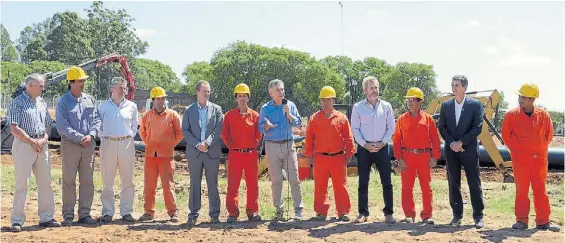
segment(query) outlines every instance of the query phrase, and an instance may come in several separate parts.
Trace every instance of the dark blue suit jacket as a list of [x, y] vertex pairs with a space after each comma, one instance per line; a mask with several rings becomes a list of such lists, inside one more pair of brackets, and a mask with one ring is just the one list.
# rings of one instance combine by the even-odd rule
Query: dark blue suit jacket
[[477, 137], [481, 133], [483, 124], [484, 109], [482, 103], [475, 99], [468, 96], [465, 99], [458, 124], [456, 123], [455, 108], [455, 98], [443, 102], [440, 112], [439, 124], [438, 126], [440, 134], [445, 141], [445, 152], [453, 152], [449, 147], [452, 142], [457, 141], [461, 141], [463, 144], [463, 149], [467, 152], [476, 151], [478, 156], [478, 141]]

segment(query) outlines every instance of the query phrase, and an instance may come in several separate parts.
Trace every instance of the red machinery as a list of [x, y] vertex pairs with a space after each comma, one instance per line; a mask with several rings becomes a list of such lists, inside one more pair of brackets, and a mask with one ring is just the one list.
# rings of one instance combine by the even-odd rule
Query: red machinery
[[[104, 66], [110, 63], [119, 62], [120, 66], [120, 70], [122, 75], [128, 83], [128, 92], [126, 96], [127, 100], [133, 100], [135, 93], [135, 82], [132, 74], [129, 68], [127, 58], [118, 54], [113, 54], [88, 61], [79, 65], [85, 72]], [[1, 132], [0, 136], [1, 140], [1, 151], [10, 151], [12, 146], [13, 136], [11, 133], [9, 124], [7, 124], [7, 120], [4, 116], [0, 123]], [[68, 68], [57, 72], [51, 72], [43, 74], [45, 77], [45, 89], [62, 81], [66, 79]], [[26, 89], [25, 84], [21, 84], [11, 97], [14, 98], [23, 93]], [[54, 128], [55, 124], [54, 123], [49, 140], [60, 140], [60, 137], [56, 129]]]

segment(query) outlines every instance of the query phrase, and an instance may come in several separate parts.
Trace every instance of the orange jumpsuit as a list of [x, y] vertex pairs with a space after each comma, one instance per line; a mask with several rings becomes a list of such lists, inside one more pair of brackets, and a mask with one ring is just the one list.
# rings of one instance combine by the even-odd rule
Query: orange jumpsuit
[[[403, 159], [407, 167], [406, 171], [401, 172], [402, 189], [402, 194], [401, 198], [403, 211], [406, 217], [415, 218], [416, 214], [413, 196], [413, 189], [416, 176], [418, 177], [422, 193], [422, 198], [423, 208], [420, 214], [421, 219], [432, 218], [432, 199], [433, 195], [431, 187], [431, 169], [429, 166], [430, 156], [437, 160], [441, 156], [438, 132], [432, 116], [420, 110], [419, 116], [415, 118], [411, 116], [410, 112], [405, 113], [400, 116], [397, 121], [393, 138], [394, 155], [397, 160]], [[427, 150], [425, 151], [412, 151], [415, 149]]]
[[502, 126], [502, 136], [505, 143], [509, 149], [511, 155], [516, 187], [515, 210], [516, 221], [519, 221], [528, 224], [528, 217], [530, 209], [530, 201], [528, 196], [530, 184], [532, 185], [534, 203], [534, 207], [536, 212], [536, 225], [543, 225], [549, 222], [550, 212], [550, 208], [549, 199], [546, 190], [546, 183], [548, 168], [548, 147], [553, 137], [553, 126], [551, 118], [548, 112], [535, 106], [534, 111], [530, 117], [520, 108], [515, 108], [507, 112], [504, 118]]
[[230, 216], [239, 217], [239, 212], [238, 193], [242, 176], [244, 173], [247, 190], [247, 197], [246, 214], [249, 217], [258, 212], [258, 195], [259, 191], [258, 180], [258, 155], [257, 148], [261, 139], [261, 134], [258, 127], [259, 114], [255, 111], [249, 108], [243, 116], [237, 107], [226, 113], [224, 120], [221, 137], [226, 145], [230, 150], [228, 157], [228, 181], [226, 199], [226, 206]]
[[329, 208], [329, 202], [327, 189], [329, 176], [331, 176], [336, 204], [336, 210], [339, 216], [348, 214], [350, 210], [350, 200], [346, 186], [347, 182], [346, 175], [347, 166], [345, 160], [346, 157], [352, 157], [355, 152], [353, 137], [350, 124], [346, 116], [341, 112], [334, 110], [328, 119], [321, 110], [312, 115], [311, 119], [308, 123], [305, 142], [305, 156], [314, 158], [314, 182], [315, 186], [314, 205], [314, 209], [318, 215], [322, 215], [327, 216]]
[[174, 110], [166, 109], [163, 113], [159, 114], [152, 108], [142, 116], [139, 133], [142, 140], [146, 145], [145, 153], [144, 176], [144, 204], [145, 214], [154, 215], [155, 199], [158, 178], [160, 177], [163, 189], [163, 193], [166, 209], [170, 217], [177, 211], [175, 195], [174, 177], [175, 167], [175, 163], [173, 159], [174, 152], [174, 148], [183, 138], [180, 117]]

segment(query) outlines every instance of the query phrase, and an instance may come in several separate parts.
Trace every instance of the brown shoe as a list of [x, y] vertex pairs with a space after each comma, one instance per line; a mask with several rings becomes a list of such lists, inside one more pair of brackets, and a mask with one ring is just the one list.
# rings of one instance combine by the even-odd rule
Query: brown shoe
[[415, 222], [415, 219], [412, 217], [407, 217], [399, 222], [404, 223], [410, 223], [410, 224]]
[[149, 214], [146, 213], [142, 215], [139, 219], [139, 221], [150, 221], [154, 219], [154, 216], [153, 216]]
[[355, 219], [354, 223], [363, 223], [368, 221], [368, 216], [360, 215]]

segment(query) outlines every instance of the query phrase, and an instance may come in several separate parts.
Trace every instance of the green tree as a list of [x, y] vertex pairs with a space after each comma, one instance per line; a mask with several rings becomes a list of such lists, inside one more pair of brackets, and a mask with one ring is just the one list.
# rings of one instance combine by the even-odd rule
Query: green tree
[[150, 89], [156, 86], [160, 86], [169, 91], [178, 92], [182, 85], [180, 81], [174, 72], [171, 67], [158, 61], [146, 59], [139, 58], [133, 60], [130, 64], [130, 68], [135, 78], [136, 83], [136, 87], [140, 89]]
[[500, 101], [497, 108], [498, 110], [495, 114], [495, 115], [492, 122], [497, 131], [501, 131], [502, 122], [503, 122], [506, 111], [508, 108], [508, 103], [505, 99], [505, 95], [504, 92], [500, 91]]
[[31, 73], [29, 67], [25, 64], [12, 62], [2, 61], [0, 67], [1, 73], [1, 77], [0, 88], [2, 95], [11, 96], [16, 90], [19, 85], [23, 83], [25, 77]]
[[[230, 44], [216, 52], [210, 63], [214, 73], [210, 82], [212, 86], [212, 100], [227, 109], [234, 107], [233, 88], [239, 83], [243, 82], [250, 86], [251, 90], [250, 106], [257, 110], [270, 99], [268, 92], [268, 82], [274, 79], [281, 79], [285, 84], [286, 97], [295, 102], [303, 116], [308, 116], [319, 107], [318, 91], [325, 85], [332, 85], [339, 94], [343, 94], [345, 87], [343, 79], [330, 69], [306, 53], [282, 48], [269, 48], [254, 44], [249, 44], [243, 41], [239, 41]], [[187, 85], [191, 85], [195, 80], [187, 80]], [[190, 78], [190, 72], [185, 71], [186, 76]], [[200, 64], [200, 68], [206, 68], [206, 65]], [[194, 70], [188, 70], [195, 74]]]
[[[114, 53], [118, 53], [125, 56], [130, 60], [146, 52], [148, 45], [146, 41], [141, 41], [135, 33], [135, 29], [131, 26], [134, 19], [127, 13], [125, 9], [115, 10], [111, 10], [104, 7], [102, 1], [96, 1], [86, 10], [88, 18], [88, 32], [91, 39], [91, 46], [94, 52], [90, 58], [95, 58], [100, 57]], [[120, 75], [118, 65], [114, 64], [99, 68], [89, 73], [96, 82], [96, 87], [93, 87], [92, 93], [95, 97], [102, 98], [107, 98], [109, 95], [108, 89], [111, 78]]]
[[555, 131], [556, 132], [558, 132], [558, 129], [560, 129], [560, 127], [563, 127], [564, 121], [564, 112], [562, 111], [548, 111], [551, 117]]
[[204, 80], [208, 81], [215, 80], [214, 68], [207, 62], [195, 62], [191, 64], [186, 66], [184, 71], [181, 75], [185, 78], [186, 84], [182, 85], [181, 91], [186, 93], [194, 97], [196, 93], [195, 91], [195, 87], [198, 81]]
[[46, 60], [47, 58], [47, 53], [44, 49], [45, 36], [41, 33], [40, 33], [27, 45], [26, 46], [22, 53], [21, 58], [22, 56], [22, 62], [28, 64], [36, 60]]
[[56, 13], [51, 20], [50, 26], [53, 28], [47, 39], [47, 43], [45, 47], [47, 54], [47, 60], [56, 61], [69, 64], [78, 64], [86, 61], [90, 59], [95, 55], [91, 45], [91, 39], [89, 35], [87, 21], [83, 19], [75, 12]]
[[1, 38], [0, 42], [1, 46], [1, 60], [4, 61], [9, 61], [14, 62], [18, 60], [18, 55], [16, 51], [16, 49], [13, 42], [10, 38], [8, 31], [6, 30], [2, 24], [0, 24]]
[[408, 89], [412, 87], [419, 87], [424, 93], [425, 98], [423, 107], [427, 107], [427, 104], [438, 96], [438, 93], [435, 81], [436, 75], [432, 65], [413, 63], [401, 62], [394, 67], [394, 71], [389, 73], [385, 73], [382, 79], [382, 83], [385, 85], [385, 89], [381, 89], [383, 99], [391, 103], [392, 106], [395, 110], [395, 115], [397, 116], [407, 111], [404, 97]]
[[[24, 52], [28, 46], [35, 40], [36, 40], [41, 33], [43, 36], [43, 41], [51, 33], [52, 29], [50, 25], [51, 21], [50, 17], [39, 23], [34, 23], [30, 26], [25, 27], [20, 33], [20, 36], [16, 42], [16, 48], [20, 54], [22, 60], [26, 60], [28, 63], [34, 60], [30, 57], [25, 56]], [[42, 40], [41, 45], [42, 43], [41, 49], [43, 49], [45, 44]], [[36, 45], [34, 50], [38, 50], [40, 49], [38, 45]], [[34, 53], [38, 51], [34, 51], [29, 50], [28, 53]]]

